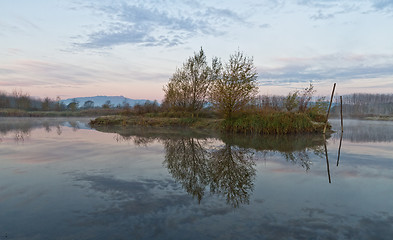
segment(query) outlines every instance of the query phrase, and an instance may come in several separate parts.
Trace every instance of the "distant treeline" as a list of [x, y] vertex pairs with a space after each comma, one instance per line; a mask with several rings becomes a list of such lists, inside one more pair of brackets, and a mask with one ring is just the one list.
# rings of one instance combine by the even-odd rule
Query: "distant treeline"
[[[342, 96], [343, 100], [343, 113], [344, 117], [358, 117], [381, 116], [393, 116], [393, 94], [375, 94], [353, 93], [355, 94], [346, 95]], [[332, 115], [339, 116], [340, 112], [340, 101], [339, 97], [335, 97], [335, 104], [332, 110]]]
[[51, 99], [47, 97], [43, 99], [41, 99], [30, 97], [30, 95], [21, 91], [14, 91], [10, 94], [4, 92], [0, 92], [0, 108], [7, 109], [14, 109], [30, 111], [36, 111], [40, 110], [47, 111], [51, 110], [56, 111], [66, 110], [66, 106], [60, 102], [59, 96], [56, 100]]
[[[76, 114], [82, 112], [86, 115], [98, 115], [102, 114], [109, 115], [115, 114], [130, 115], [157, 115], [167, 117], [186, 117], [192, 115], [185, 109], [174, 109], [166, 104], [161, 104], [156, 101], [147, 101], [143, 104], [138, 104], [131, 106], [126, 100], [122, 104], [114, 105], [110, 101], [106, 101], [102, 106], [97, 107], [91, 99], [81, 103], [75, 99], [67, 105], [63, 103], [59, 97], [53, 99], [46, 97], [42, 99], [30, 97], [30, 95], [21, 91], [15, 91], [10, 94], [4, 92], [0, 92], [0, 109], [6, 111], [1, 115], [20, 116], [25, 116], [17, 113], [7, 111], [7, 109], [14, 110], [19, 110], [25, 112], [73, 112]], [[302, 91], [298, 91], [291, 93], [286, 96], [272, 95], [260, 95], [253, 97], [244, 109], [247, 112], [304, 112], [314, 110], [314, 112], [325, 111], [327, 104], [323, 98], [319, 98], [316, 102], [312, 100], [314, 91], [311, 83], [310, 86]], [[199, 113], [201, 117], [216, 117], [216, 114], [209, 103], [206, 103], [203, 109]]]
[[121, 104], [116, 105], [112, 104], [109, 100], [105, 102], [102, 106], [96, 107], [94, 102], [91, 99], [81, 103], [75, 99], [70, 103], [66, 105], [61, 101], [60, 97], [53, 99], [46, 97], [44, 99], [36, 98], [31, 97], [28, 93], [25, 93], [21, 91], [14, 91], [10, 94], [4, 92], [0, 92], [0, 109], [14, 109], [26, 111], [77, 111], [82, 110], [105, 109], [119, 109], [127, 111], [130, 111], [131, 109], [137, 113], [153, 112], [157, 112], [160, 104], [156, 101], [146, 101], [144, 105], [136, 104], [135, 106], [131, 107], [129, 103], [125, 101]]

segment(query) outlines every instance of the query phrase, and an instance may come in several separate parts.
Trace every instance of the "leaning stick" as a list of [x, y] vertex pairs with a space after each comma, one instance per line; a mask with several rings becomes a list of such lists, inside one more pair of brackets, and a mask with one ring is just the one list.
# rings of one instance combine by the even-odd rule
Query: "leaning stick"
[[328, 110], [325, 124], [323, 132], [324, 135], [326, 132], [327, 125], [328, 123], [328, 119], [332, 103], [335, 89], [336, 85], [336, 84], [335, 82], [333, 88], [332, 92], [329, 106]]

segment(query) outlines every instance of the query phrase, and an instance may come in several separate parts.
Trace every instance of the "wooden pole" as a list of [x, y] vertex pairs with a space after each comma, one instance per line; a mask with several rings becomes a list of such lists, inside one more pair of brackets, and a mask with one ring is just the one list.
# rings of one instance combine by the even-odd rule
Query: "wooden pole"
[[341, 132], [340, 140], [338, 152], [337, 164], [336, 164], [338, 167], [340, 158], [341, 148], [342, 144], [343, 132]]
[[330, 167], [329, 166], [328, 153], [327, 148], [326, 139], [325, 135], [323, 135], [324, 137], [324, 141], [325, 155], [326, 157], [327, 171], [329, 183], [331, 183]]
[[327, 125], [328, 123], [328, 119], [331, 107], [331, 106], [333, 99], [335, 88], [336, 87], [336, 83], [335, 82], [333, 88], [332, 92], [329, 106], [327, 114], [326, 121], [323, 132], [324, 135], [326, 132]]
[[340, 108], [341, 122], [341, 133], [343, 133], [343, 107], [342, 100], [342, 96], [340, 96]]
[[343, 133], [343, 113], [342, 100], [342, 96], [340, 96], [340, 106], [341, 122], [341, 129], [340, 140], [338, 152], [337, 165], [338, 167], [339, 163], [340, 155], [342, 143]]

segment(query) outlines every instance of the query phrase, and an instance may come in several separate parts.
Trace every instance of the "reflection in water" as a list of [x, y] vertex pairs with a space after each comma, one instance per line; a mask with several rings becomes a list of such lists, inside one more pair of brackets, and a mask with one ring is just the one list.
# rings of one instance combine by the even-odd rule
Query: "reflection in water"
[[106, 127], [99, 130], [107, 132], [119, 132], [115, 137], [115, 141], [130, 141], [139, 146], [146, 146], [155, 141], [159, 141], [163, 143], [166, 151], [164, 165], [175, 180], [182, 185], [186, 192], [201, 202], [207, 192], [224, 197], [229, 205], [237, 207], [242, 204], [248, 204], [253, 188], [253, 183], [256, 173], [254, 160], [258, 161], [259, 157], [266, 158], [270, 154], [280, 153], [288, 162], [304, 167], [308, 172], [312, 164], [312, 156], [321, 157], [325, 156], [323, 149], [324, 139], [322, 135], [305, 135], [301, 137], [293, 135], [283, 136], [266, 136], [222, 135], [219, 140], [214, 136], [204, 133], [179, 131], [175, 129], [145, 128], [110, 128]]
[[325, 135], [323, 135], [324, 137], [324, 145], [326, 160], [327, 168], [328, 180], [330, 184], [331, 182], [330, 168], [329, 164], [328, 155], [327, 145], [326, 142]]
[[336, 166], [340, 165], [339, 164], [340, 157], [341, 153], [341, 149], [343, 136], [343, 132], [341, 132], [340, 137], [340, 139], [338, 151], [337, 163]]
[[[18, 145], [13, 142], [14, 130], [6, 136], [6, 144], [1, 144], [0, 191], [0, 239], [5, 239], [8, 232], [8, 239], [125, 239], [178, 239], [381, 239], [390, 239], [393, 233], [392, 179], [391, 152], [390, 144], [382, 144], [388, 156], [371, 155], [372, 151], [362, 154], [354, 151], [366, 147], [371, 147], [378, 144], [354, 144], [357, 148], [349, 153], [346, 142], [341, 152], [342, 158], [339, 168], [331, 167], [333, 184], [327, 188], [325, 159], [318, 159], [313, 155], [315, 151], [326, 156], [323, 136], [289, 137], [216, 136], [208, 135], [185, 135], [183, 130], [176, 133], [161, 133], [168, 130], [161, 129], [156, 133], [136, 128], [136, 133], [116, 137], [118, 141], [129, 141], [145, 147], [136, 147], [132, 144], [117, 144], [111, 139], [114, 135], [88, 131], [73, 132], [69, 127], [63, 127], [63, 137], [56, 137], [57, 125], [49, 124], [51, 134], [46, 134], [47, 129], [43, 124], [40, 130], [32, 131], [27, 144]], [[327, 145], [331, 159], [336, 158], [338, 142], [329, 141]], [[269, 164], [263, 165], [258, 157], [270, 155]], [[57, 161], [35, 161], [41, 156]], [[288, 156], [287, 162], [280, 156]], [[309, 168], [308, 175], [303, 170]]]
[[59, 125], [57, 125], [56, 128], [56, 133], [60, 136], [62, 133], [62, 127]]
[[208, 185], [211, 180], [208, 163], [210, 158], [209, 153], [207, 150], [206, 142], [202, 140], [198, 140], [193, 138], [187, 138], [189, 139], [167, 140], [164, 142], [166, 152], [164, 164], [167, 167], [173, 178], [180, 182], [185, 190], [194, 197], [197, 197], [199, 203], [201, 201], [204, 195], [206, 186]]
[[253, 181], [255, 177], [255, 164], [251, 159], [253, 154], [251, 151], [231, 146], [226, 144], [222, 147], [215, 148], [206, 140], [200, 140], [193, 138], [185, 138], [174, 140], [166, 140], [164, 144], [166, 151], [164, 164], [168, 169], [174, 179], [178, 181], [188, 193], [197, 198], [200, 203], [205, 194], [206, 188], [210, 187], [210, 193], [220, 195], [225, 197], [228, 204], [234, 207], [239, 207], [240, 204], [247, 204], [253, 189]]
[[14, 138], [15, 142], [19, 143], [20, 142], [24, 142], [24, 140], [28, 138], [30, 135], [30, 130], [23, 130], [25, 131], [19, 130], [15, 130], [14, 135], [15, 133]]
[[87, 119], [77, 119], [65, 120], [58, 118], [52, 119], [54, 118], [2, 118], [0, 121], [0, 133], [3, 137], [10, 133], [14, 134], [14, 140], [17, 142], [22, 142], [26, 140], [30, 135], [30, 134], [33, 129], [44, 128], [47, 133], [51, 132], [53, 128], [56, 129], [56, 133], [61, 136], [62, 132], [62, 127], [67, 126], [71, 127], [75, 131], [76, 131], [82, 128], [87, 128]]
[[69, 121], [68, 124], [72, 127], [73, 131], [76, 131], [80, 129], [81, 127], [79, 122], [77, 121]]
[[237, 208], [241, 204], [248, 204], [250, 195], [253, 190], [254, 185], [253, 182], [255, 178], [256, 171], [255, 168], [255, 164], [252, 160], [252, 153], [249, 149], [244, 149], [225, 144], [224, 147], [213, 152], [209, 167], [211, 174], [210, 192], [225, 195], [227, 203]]
[[312, 162], [310, 158], [310, 154], [308, 150], [301, 150], [303, 151], [287, 152], [281, 152], [281, 153], [285, 159], [289, 162], [292, 162], [293, 164], [297, 164], [301, 166], [306, 169], [307, 172], [309, 170], [311, 165], [312, 165]]
[[293, 163], [293, 164], [302, 166], [307, 171], [309, 170], [312, 164], [311, 155], [315, 155], [321, 158], [325, 155], [323, 148], [324, 140], [323, 136], [319, 134], [293, 135], [286, 135], [282, 136], [270, 135], [262, 136], [258, 135], [248, 136], [231, 135], [222, 135], [223, 141], [227, 143], [245, 148], [250, 148], [262, 153], [265, 157], [270, 152], [280, 153], [287, 161]]
[[[382, 121], [360, 120], [346, 119], [344, 122], [344, 126], [345, 130], [344, 132], [343, 139], [352, 142], [393, 142], [393, 121]], [[336, 119], [331, 120], [334, 129], [340, 129], [340, 120]], [[340, 137], [336, 134], [336, 138]]]
[[133, 136], [123, 136], [119, 134], [116, 134], [114, 137], [114, 139], [118, 142], [132, 142], [137, 146], [149, 146], [147, 145], [153, 143], [156, 139], [151, 137]]

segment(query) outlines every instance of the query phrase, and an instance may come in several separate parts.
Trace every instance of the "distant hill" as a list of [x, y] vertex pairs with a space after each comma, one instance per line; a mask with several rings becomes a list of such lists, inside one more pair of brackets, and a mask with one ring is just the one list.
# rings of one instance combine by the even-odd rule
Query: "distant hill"
[[133, 106], [137, 104], [146, 104], [144, 103], [151, 100], [141, 99], [133, 99], [127, 98], [123, 96], [95, 96], [93, 97], [83, 97], [71, 98], [63, 100], [60, 101], [66, 105], [67, 105], [73, 101], [74, 101], [74, 99], [79, 103], [79, 107], [83, 107], [84, 103], [87, 101], [93, 101], [94, 103], [94, 107], [100, 107], [104, 104], [109, 100], [112, 105], [113, 106], [122, 105], [126, 102], [131, 106]]

